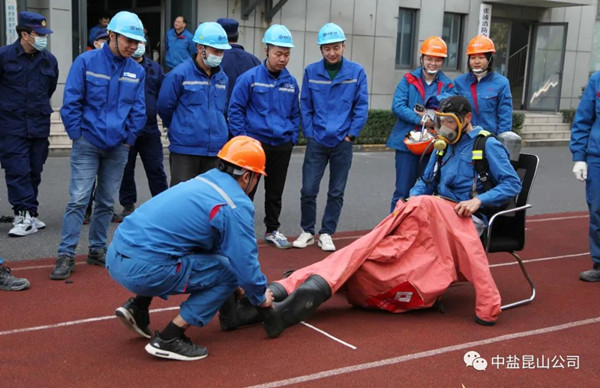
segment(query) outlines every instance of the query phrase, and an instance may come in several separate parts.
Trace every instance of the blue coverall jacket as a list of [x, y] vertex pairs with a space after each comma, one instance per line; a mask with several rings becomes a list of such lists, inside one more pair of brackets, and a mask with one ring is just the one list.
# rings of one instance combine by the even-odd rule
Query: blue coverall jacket
[[229, 81], [229, 86], [227, 92], [228, 102], [238, 77], [245, 72], [261, 63], [257, 57], [250, 53], [244, 50], [244, 47], [238, 44], [230, 43], [232, 49], [225, 51], [221, 64], [222, 70], [227, 74]]
[[147, 135], [160, 135], [157, 123], [157, 99], [164, 76], [164, 72], [159, 64], [143, 55], [141, 64], [145, 71], [146, 76], [145, 89], [146, 113], [147, 119], [145, 127], [138, 134], [138, 136]]
[[75, 140], [82, 136], [95, 146], [104, 150], [110, 150], [121, 143], [134, 144], [138, 133], [144, 126], [146, 121], [144, 88], [145, 80], [145, 70], [131, 58], [123, 58], [112, 53], [107, 43], [101, 49], [88, 51], [78, 56], [73, 63], [66, 81], [61, 112], [62, 121], [71, 140]]
[[58, 77], [58, 69], [56, 57], [46, 50], [32, 54], [25, 53], [19, 39], [14, 43], [0, 48], [0, 135], [10, 135], [28, 138], [48, 137], [50, 129], [50, 116], [53, 111], [49, 100], [56, 88]]
[[397, 118], [396, 122], [388, 139], [386, 146], [399, 151], [410, 152], [404, 143], [404, 139], [408, 133], [419, 125], [421, 118], [414, 110], [416, 104], [420, 104], [427, 107], [433, 103], [429, 99], [437, 99], [433, 105], [438, 105], [441, 100], [456, 94], [452, 81], [441, 71], [437, 73], [436, 77], [432, 83], [428, 85], [425, 81], [422, 74], [423, 68], [419, 67], [411, 72], [404, 75], [398, 84], [393, 98], [392, 109]]
[[196, 45], [193, 41], [193, 34], [185, 28], [179, 36], [172, 27], [166, 34], [166, 48], [165, 65], [170, 68], [174, 68], [192, 56], [192, 55], [197, 53]]
[[588, 156], [600, 158], [600, 72], [595, 72], [591, 77], [577, 108], [571, 130], [571, 138], [570, 147], [573, 157], [573, 161], [586, 161]]
[[368, 118], [368, 101], [367, 80], [365, 72], [362, 66], [354, 62], [344, 59], [341, 68], [333, 81], [329, 76], [323, 60], [306, 66], [303, 80], [301, 98], [302, 130], [307, 138], [312, 138], [319, 143], [328, 147], [335, 147], [348, 135], [358, 137]]
[[[475, 127], [470, 132], [463, 134], [457, 144], [447, 146], [442, 161], [441, 174], [438, 187], [438, 194], [458, 202], [469, 200], [474, 180], [477, 176], [472, 159], [473, 144], [482, 127]], [[490, 207], [503, 205], [521, 191], [521, 182], [513, 166], [511, 165], [508, 152], [504, 146], [494, 137], [489, 137], [486, 142], [485, 156], [489, 164], [489, 171], [494, 187], [488, 191], [484, 191], [482, 183], [478, 179], [476, 180], [478, 196], [482, 203], [481, 207]], [[410, 191], [410, 196], [414, 196], [434, 193], [434, 186], [425, 182], [421, 177]], [[437, 157], [436, 152], [432, 153], [423, 176], [430, 180]]]
[[[240, 285], [253, 305], [261, 305], [265, 300], [266, 278], [261, 271], [258, 259], [258, 251], [254, 227], [254, 205], [234, 178], [225, 173], [213, 169], [199, 176], [211, 182], [225, 194], [226, 198], [211, 185], [196, 178], [179, 184], [159, 194], [143, 204], [131, 215], [126, 217], [115, 233], [111, 245], [119, 254], [158, 265], [173, 265], [174, 272], [178, 260], [197, 253], [216, 254], [226, 257]], [[173, 294], [183, 292], [185, 288], [185, 276], [177, 276], [175, 280], [168, 278], [161, 280], [160, 288], [173, 289]]]
[[194, 55], [166, 75], [160, 91], [157, 104], [158, 112], [163, 121], [163, 125], [168, 128], [168, 135], [170, 142], [169, 150], [179, 154], [203, 156], [215, 156], [228, 139], [228, 130], [225, 118], [226, 100], [226, 92], [228, 81], [226, 74], [220, 69], [209, 77], [195, 62], [196, 55]]
[[260, 65], [250, 69], [239, 77], [234, 88], [229, 104], [229, 130], [233, 136], [247, 135], [267, 144], [275, 146], [290, 142], [297, 143], [300, 122], [299, 89], [296, 79], [284, 68], [277, 78], [270, 74], [264, 62]]
[[512, 130], [512, 96], [508, 79], [500, 74], [493, 72], [487, 74], [478, 82], [473, 72], [459, 75], [455, 80], [456, 89], [459, 95], [462, 95], [468, 99], [471, 105], [473, 117], [471, 123], [475, 126], [479, 126], [495, 135]]

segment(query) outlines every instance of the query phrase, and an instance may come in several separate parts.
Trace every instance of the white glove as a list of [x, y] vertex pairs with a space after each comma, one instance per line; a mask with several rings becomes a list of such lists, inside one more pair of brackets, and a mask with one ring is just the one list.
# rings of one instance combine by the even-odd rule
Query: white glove
[[578, 161], [574, 163], [573, 172], [577, 180], [582, 181], [586, 181], [587, 177], [587, 163], [583, 161]]

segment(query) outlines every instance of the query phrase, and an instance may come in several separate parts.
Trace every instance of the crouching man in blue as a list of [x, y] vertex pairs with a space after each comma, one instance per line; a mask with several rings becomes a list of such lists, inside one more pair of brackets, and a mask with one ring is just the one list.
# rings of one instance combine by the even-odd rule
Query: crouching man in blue
[[65, 211], [57, 261], [50, 275], [54, 281], [69, 278], [75, 266], [75, 252], [83, 223], [84, 214], [96, 181], [95, 203], [89, 235], [89, 252], [87, 263], [104, 267], [108, 230], [113, 212], [114, 201], [118, 193], [129, 152], [129, 147], [135, 143], [137, 133], [144, 127], [146, 120], [144, 87], [146, 71], [130, 57], [138, 47], [138, 42], [145, 42], [142, 23], [136, 14], [124, 11], [115, 14], [108, 26], [109, 40], [101, 49], [89, 51], [78, 56], [71, 67], [65, 86], [61, 115], [66, 131], [73, 142], [70, 160], [71, 172], [69, 187], [70, 198]]
[[[478, 232], [482, 232], [485, 221], [478, 217], [477, 213], [481, 208], [501, 206], [517, 195], [521, 189], [521, 182], [510, 162], [508, 151], [495, 137], [488, 137], [485, 148], [485, 156], [489, 165], [489, 174], [493, 187], [486, 192], [474, 167], [472, 159], [473, 147], [476, 137], [484, 130], [480, 127], [473, 127], [471, 123], [472, 116], [471, 107], [467, 99], [462, 96], [453, 96], [442, 101], [436, 116], [436, 128], [438, 132], [438, 138], [435, 145], [437, 149], [432, 155], [423, 175], [410, 191], [410, 196], [427, 195], [436, 194], [456, 202], [455, 211], [460, 217], [472, 217]], [[474, 183], [477, 189], [473, 190]]]
[[[254, 229], [254, 207], [248, 195], [256, 186], [259, 175], [265, 175], [265, 153], [258, 141], [246, 136], [239, 136], [228, 141], [218, 154], [218, 167], [169, 189], [146, 202], [124, 220], [115, 233], [107, 254], [107, 268], [114, 279], [136, 295], [114, 312], [125, 325], [144, 337], [150, 338], [149, 319], [149, 306], [154, 295], [166, 299], [170, 295], [186, 293], [190, 296], [182, 303], [179, 314], [160, 332], [156, 332], [152, 340], [145, 348], [147, 352], [157, 357], [188, 361], [201, 359], [207, 356], [207, 349], [194, 344], [183, 334], [190, 325], [205, 326], [233, 292], [244, 293], [253, 305], [270, 308], [273, 300], [272, 292], [267, 289], [266, 276], [261, 272]], [[185, 222], [181, 222], [181, 217], [171, 217], [172, 213], [184, 215]]]

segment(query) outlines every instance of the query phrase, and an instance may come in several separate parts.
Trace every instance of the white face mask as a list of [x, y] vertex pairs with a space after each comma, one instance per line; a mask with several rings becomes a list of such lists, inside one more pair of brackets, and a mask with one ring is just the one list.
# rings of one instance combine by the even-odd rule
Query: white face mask
[[43, 51], [47, 46], [47, 36], [34, 36], [30, 34], [34, 39], [34, 43], [30, 45], [32, 45], [37, 51]]
[[134, 53], [132, 55], [133, 58], [138, 58], [142, 57], [145, 53], [145, 44], [144, 44], [140, 42], [138, 45], [138, 47]]
[[426, 69], [427, 74], [431, 75], [435, 75], [440, 71], [436, 69], [437, 70], [432, 70]]
[[207, 54], [207, 58], [203, 58], [204, 62], [207, 66], [212, 68], [220, 66], [221, 62], [223, 58], [222, 56], [218, 56], [211, 54]]

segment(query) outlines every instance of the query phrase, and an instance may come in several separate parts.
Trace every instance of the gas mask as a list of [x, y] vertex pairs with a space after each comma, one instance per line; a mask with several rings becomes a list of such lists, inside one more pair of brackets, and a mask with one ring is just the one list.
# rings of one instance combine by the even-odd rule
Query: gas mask
[[447, 113], [435, 112], [436, 116], [434, 122], [435, 129], [437, 134], [436, 139], [434, 142], [434, 148], [437, 150], [442, 150], [446, 149], [448, 145], [457, 143], [461, 137], [464, 125], [454, 113]]

